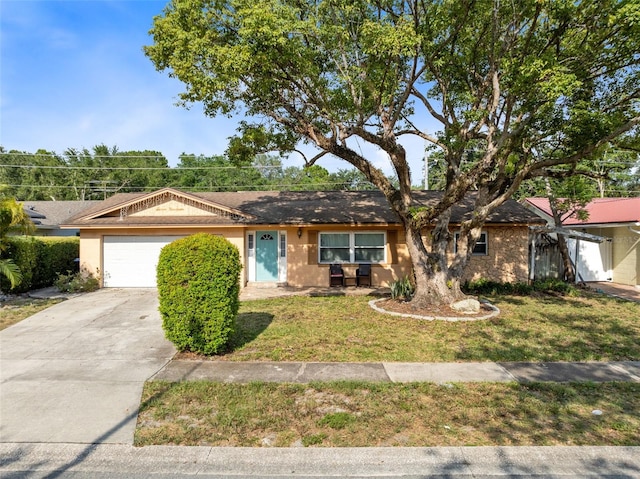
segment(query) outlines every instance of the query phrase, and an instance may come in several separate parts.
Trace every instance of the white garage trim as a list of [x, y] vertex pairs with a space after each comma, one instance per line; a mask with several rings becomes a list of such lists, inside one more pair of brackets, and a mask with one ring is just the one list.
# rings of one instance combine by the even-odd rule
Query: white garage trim
[[156, 287], [156, 269], [160, 252], [162, 247], [183, 236], [103, 236], [103, 287]]

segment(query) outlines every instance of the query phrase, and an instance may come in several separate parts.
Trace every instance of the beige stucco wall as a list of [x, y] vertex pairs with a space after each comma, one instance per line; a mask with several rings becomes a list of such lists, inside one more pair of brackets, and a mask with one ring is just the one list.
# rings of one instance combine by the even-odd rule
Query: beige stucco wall
[[[317, 258], [317, 238], [313, 235], [321, 231], [387, 231], [387, 263], [372, 266], [372, 284], [379, 286], [388, 286], [393, 281], [411, 272], [411, 263], [407, 249], [403, 231], [389, 227], [377, 229], [364, 227], [360, 228], [349, 227], [339, 228], [332, 227], [328, 229], [322, 228], [302, 228], [302, 236], [299, 240], [294, 229], [288, 230], [288, 260], [288, 284], [292, 286], [328, 286], [328, 264], [309, 264], [309, 256]], [[528, 245], [529, 239], [527, 225], [516, 227], [488, 227], [484, 229], [488, 236], [488, 255], [473, 255], [462, 280], [472, 280], [485, 279], [501, 282], [526, 282], [528, 278]], [[358, 264], [345, 264], [343, 268], [347, 276], [354, 275]], [[390, 231], [395, 231], [396, 241], [390, 241]], [[453, 245], [451, 245], [451, 260], [453, 253]]]
[[79, 250], [80, 258], [80, 270], [85, 274], [89, 274], [101, 279], [103, 267], [102, 262], [102, 236], [93, 231], [80, 231], [80, 246]]
[[102, 273], [104, 269], [103, 260], [103, 236], [165, 236], [170, 235], [185, 236], [199, 232], [204, 232], [222, 235], [238, 248], [243, 266], [243, 271], [241, 275], [241, 285], [245, 284], [245, 236], [243, 228], [233, 228], [199, 227], [196, 232], [193, 228], [136, 228], [82, 230], [80, 234], [80, 267], [82, 272], [94, 275], [99, 278], [102, 285]]
[[[609, 227], [587, 228], [584, 231], [591, 234], [611, 238], [612, 282], [625, 285], [636, 286], [640, 285], [640, 235], [632, 232], [628, 227], [624, 226], [618, 227]], [[634, 230], [640, 230], [637, 226]]]
[[[305, 287], [312, 286], [325, 287], [329, 285], [328, 264], [318, 264], [318, 232], [382, 231], [387, 233], [386, 259], [385, 263], [372, 265], [372, 284], [383, 287], [411, 272], [411, 264], [407, 249], [403, 231], [396, 227], [390, 226], [373, 228], [348, 226], [340, 227], [300, 227], [302, 237], [298, 238], [298, 227], [254, 227], [250, 229], [241, 227], [228, 228], [204, 227], [200, 226], [197, 231], [221, 234], [238, 247], [243, 265], [243, 271], [241, 275], [241, 285], [244, 286], [248, 280], [246, 240], [247, 231], [265, 230], [284, 231], [287, 235], [287, 284], [294, 287]], [[495, 281], [516, 282], [526, 282], [528, 278], [528, 230], [526, 226], [519, 227], [488, 227], [484, 230], [488, 235], [488, 256], [473, 256], [463, 280], [475, 280], [483, 278]], [[187, 235], [195, 233], [195, 229], [181, 228], [137, 228], [133, 229], [85, 230], [81, 231], [80, 254], [81, 269], [100, 277], [103, 270], [102, 244], [104, 236], [117, 235], [140, 235], [144, 236]], [[344, 264], [343, 268], [347, 276], [354, 276], [358, 264]]]
[[[318, 255], [317, 236], [319, 232], [387, 232], [386, 263], [372, 265], [371, 283], [377, 286], [388, 286], [390, 282], [401, 277], [405, 271], [410, 271], [410, 264], [403, 239], [400, 238], [401, 231], [394, 227], [356, 227], [350, 226], [338, 227], [332, 226], [330, 227], [301, 227], [302, 236], [298, 239], [297, 228], [287, 229], [288, 245], [288, 257], [287, 282], [290, 286], [297, 287], [312, 286], [325, 287], [329, 285], [329, 264], [318, 264]], [[346, 276], [354, 276], [358, 264], [342, 264]], [[395, 233], [397, 240], [397, 245], [391, 247], [389, 243]]]
[[635, 286], [640, 285], [640, 235], [632, 232], [626, 227], [611, 228], [606, 236], [612, 237], [613, 247], [613, 282], [616, 283]]

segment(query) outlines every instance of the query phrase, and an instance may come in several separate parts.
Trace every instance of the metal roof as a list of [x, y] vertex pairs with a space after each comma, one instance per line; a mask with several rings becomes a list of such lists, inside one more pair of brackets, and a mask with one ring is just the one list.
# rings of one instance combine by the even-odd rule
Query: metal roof
[[[580, 225], [603, 224], [634, 223], [640, 222], [640, 197], [636, 198], [595, 198], [584, 207], [589, 216], [587, 220], [580, 220], [573, 215], [563, 220], [562, 225]], [[526, 201], [543, 212], [547, 215], [552, 216], [548, 198], [527, 198]]]

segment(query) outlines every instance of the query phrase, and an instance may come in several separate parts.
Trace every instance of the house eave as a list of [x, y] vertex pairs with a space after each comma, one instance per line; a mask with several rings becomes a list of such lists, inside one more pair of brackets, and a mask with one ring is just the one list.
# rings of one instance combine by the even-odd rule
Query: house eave
[[628, 222], [606, 223], [580, 224], [575, 224], [565, 225], [573, 228], [611, 228], [622, 227], [637, 226], [637, 222], [630, 221]]
[[64, 225], [59, 226], [63, 229], [100, 230], [109, 229], [116, 229], [120, 230], [133, 229], [188, 229], [201, 230], [204, 228], [216, 228], [225, 229], [238, 227], [243, 228], [247, 227], [246, 223], [236, 224], [194, 224], [190, 223], [178, 224], [138, 224], [134, 223], [118, 224], [109, 223], [111, 224], [86, 225], [88, 224]]
[[607, 241], [611, 241], [611, 239], [606, 237], [591, 234], [584, 232], [574, 230], [574, 229], [562, 227], [544, 226], [538, 227], [532, 227], [531, 230], [535, 233], [554, 233], [565, 236], [570, 238], [579, 239], [587, 241], [601, 243]]

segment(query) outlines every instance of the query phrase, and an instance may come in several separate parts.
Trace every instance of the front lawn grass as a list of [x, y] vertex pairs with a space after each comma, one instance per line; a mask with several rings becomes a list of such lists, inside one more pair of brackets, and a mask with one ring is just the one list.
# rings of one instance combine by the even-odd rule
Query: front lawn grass
[[472, 322], [445, 322], [396, 317], [375, 312], [368, 305], [369, 297], [295, 297], [243, 302], [228, 353], [211, 359], [237, 361], [400, 362], [520, 361], [616, 361], [640, 359], [640, 304], [588, 293], [575, 297], [563, 297], [547, 295], [527, 296], [496, 296], [488, 299], [502, 311], [497, 318]]
[[60, 299], [38, 299], [26, 297], [19, 297], [0, 302], [0, 331], [12, 325], [17, 323], [38, 312], [48, 308], [63, 300]]
[[228, 384], [201, 381], [176, 383], [148, 382], [144, 389], [135, 440], [135, 446], [158, 444], [224, 446], [313, 446], [336, 447], [393, 446], [590, 445], [640, 445], [640, 383], [579, 383], [561, 384], [543, 383], [525, 384], [483, 383], [455, 384], [413, 383], [406, 384], [347, 382], [301, 384], [276, 384], [272, 383]]

